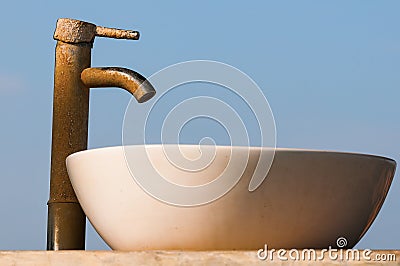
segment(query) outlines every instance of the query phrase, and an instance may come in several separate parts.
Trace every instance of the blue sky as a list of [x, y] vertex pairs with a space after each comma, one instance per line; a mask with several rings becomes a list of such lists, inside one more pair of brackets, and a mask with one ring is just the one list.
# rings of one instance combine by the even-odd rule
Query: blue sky
[[[277, 146], [360, 152], [388, 156], [400, 162], [400, 27], [400, 1], [336, 1], [203, 1], [194, 3], [187, 1], [10, 1], [3, 3], [0, 12], [1, 37], [0, 46], [0, 110], [2, 115], [0, 165], [0, 175], [2, 182], [0, 189], [0, 249], [45, 249], [50, 155], [53, 76], [55, 42], [52, 38], [57, 18], [68, 17], [89, 21], [98, 25], [139, 30], [142, 34], [139, 42], [96, 39], [92, 59], [92, 66], [122, 66], [132, 68], [147, 76], [174, 63], [196, 59], [206, 59], [219, 61], [238, 67], [257, 82], [268, 99], [275, 117], [277, 129]], [[123, 115], [131, 96], [120, 89], [92, 90], [91, 97], [89, 144], [90, 148], [120, 145]], [[397, 173], [385, 203], [377, 219], [357, 247], [389, 249], [400, 248], [400, 177]], [[87, 241], [87, 249], [107, 248], [89, 225]]]

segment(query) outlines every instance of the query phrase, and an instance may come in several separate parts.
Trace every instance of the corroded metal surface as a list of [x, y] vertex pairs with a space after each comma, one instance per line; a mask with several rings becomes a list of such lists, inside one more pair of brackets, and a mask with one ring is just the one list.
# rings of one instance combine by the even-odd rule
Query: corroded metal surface
[[61, 41], [69, 43], [93, 43], [95, 36], [102, 37], [121, 39], [139, 40], [140, 35], [138, 31], [120, 29], [97, 26], [91, 23], [67, 18], [58, 19], [55, 32], [53, 36], [55, 40]]
[[[91, 60], [91, 50], [95, 36], [115, 38], [139, 39], [139, 32], [99, 27], [91, 23], [64, 18], [58, 20], [54, 35], [54, 39], [58, 40], [56, 48], [56, 56], [54, 80], [53, 124], [52, 137], [51, 172], [50, 185], [50, 198], [48, 202], [48, 228], [47, 249], [51, 250], [74, 249], [85, 249], [85, 215], [80, 206], [69, 179], [65, 163], [66, 156], [76, 152], [87, 149], [89, 102], [89, 87], [121, 87], [133, 94], [139, 102], [143, 102], [151, 98], [155, 93], [153, 87], [139, 74], [131, 70], [116, 68], [90, 68]], [[83, 73], [83, 81], [80, 77]]]
[[61, 18], [57, 20], [56, 30], [53, 36], [55, 40], [71, 43], [90, 43], [94, 41], [96, 30], [96, 25], [86, 22], [73, 19]]
[[90, 66], [90, 60], [91, 48], [87, 45], [75, 45], [58, 42], [56, 49], [56, 60], [54, 82], [53, 117], [52, 144], [52, 153], [50, 193], [50, 198], [49, 203], [58, 201], [67, 202], [77, 202], [70, 183], [65, 165], [65, 158], [70, 154], [87, 148], [87, 143], [89, 99], [89, 91], [80, 80], [80, 75], [83, 70]]
[[109, 28], [98, 26], [96, 28], [96, 36], [103, 37], [121, 39], [125, 39], [138, 40], [140, 36], [138, 31], [126, 30], [111, 28]]
[[86, 86], [90, 88], [109, 87], [117, 87], [122, 88], [126, 90], [132, 94], [136, 98], [139, 103], [144, 102], [154, 96], [155, 91], [151, 84], [147, 82], [145, 77], [138, 73], [129, 69], [116, 67], [105, 67], [101, 68], [88, 68], [84, 70], [81, 74], [81, 78], [83, 82]]
[[[80, 73], [86, 68], [90, 67], [91, 53], [91, 43], [82, 43], [72, 44], [59, 41], [56, 47], [56, 55], [54, 83], [53, 118], [52, 141], [51, 171], [50, 186], [50, 198], [48, 204], [48, 241], [47, 248], [52, 250], [65, 249], [80, 249], [84, 248], [84, 240], [81, 241], [82, 236], [76, 236], [85, 232], [85, 215], [81, 209], [69, 179], [65, 164], [65, 160], [68, 155], [78, 151], [87, 149], [88, 116], [89, 106], [89, 89], [84, 86], [80, 79]], [[66, 217], [75, 217], [80, 223], [72, 222]]]

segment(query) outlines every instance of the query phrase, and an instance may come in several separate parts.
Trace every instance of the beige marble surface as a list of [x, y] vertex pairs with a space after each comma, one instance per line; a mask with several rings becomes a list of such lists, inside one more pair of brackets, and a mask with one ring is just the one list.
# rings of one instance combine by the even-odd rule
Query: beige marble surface
[[[290, 259], [287, 261], [282, 261], [275, 257], [272, 261], [269, 257], [265, 260], [260, 260], [257, 255], [257, 251], [223, 251], [201, 252], [161, 251], [146, 251], [128, 252], [106, 251], [0, 251], [0, 265], [265, 265], [269, 264], [276, 265], [336, 265], [340, 264], [349, 265], [374, 265], [378, 264], [393, 265], [400, 265], [400, 250], [375, 250], [370, 253], [371, 260], [369, 261], [362, 259], [359, 261], [341, 259], [332, 260], [327, 256], [323, 259], [319, 261], [309, 260], [303, 260], [295, 261]], [[375, 260], [377, 253], [380, 258], [384, 257], [393, 259], [395, 256], [395, 261], [379, 261]], [[316, 255], [322, 255], [319, 250]], [[297, 251], [301, 254], [301, 250]]]

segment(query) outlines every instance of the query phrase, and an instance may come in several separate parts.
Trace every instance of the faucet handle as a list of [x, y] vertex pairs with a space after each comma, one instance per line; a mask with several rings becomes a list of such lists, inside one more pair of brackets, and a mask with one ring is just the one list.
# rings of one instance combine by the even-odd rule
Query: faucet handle
[[54, 39], [65, 42], [70, 43], [93, 43], [95, 36], [102, 37], [121, 39], [125, 39], [138, 40], [140, 35], [137, 31], [109, 28], [98, 26], [88, 22], [73, 19], [65, 18], [61, 18], [57, 20], [56, 29], [54, 33]]
[[121, 39], [125, 39], [138, 40], [140, 36], [139, 32], [137, 31], [112, 28], [97, 26], [96, 29], [95, 35], [99, 37], [103, 37]]

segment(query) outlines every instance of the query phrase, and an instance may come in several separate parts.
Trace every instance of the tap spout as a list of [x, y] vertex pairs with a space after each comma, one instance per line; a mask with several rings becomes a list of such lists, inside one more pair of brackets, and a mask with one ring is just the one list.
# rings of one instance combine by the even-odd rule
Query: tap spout
[[140, 74], [132, 70], [124, 68], [116, 67], [102, 67], [100, 68], [87, 68], [82, 71], [81, 75], [81, 79], [84, 85], [89, 88], [110, 87], [117, 87], [125, 89], [133, 95], [139, 103], [145, 102], [152, 98], [156, 92], [155, 90], [148, 80]]

